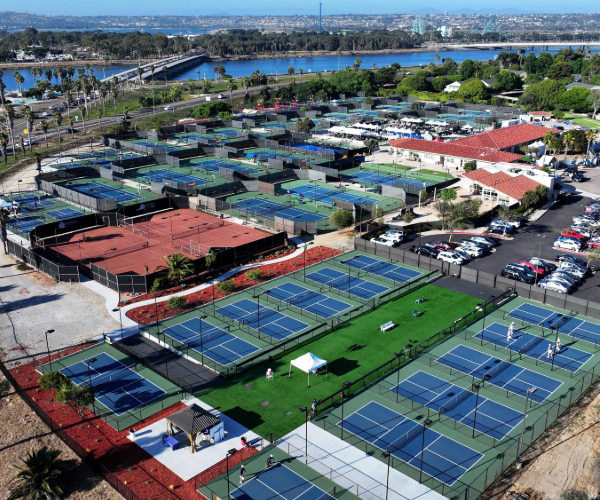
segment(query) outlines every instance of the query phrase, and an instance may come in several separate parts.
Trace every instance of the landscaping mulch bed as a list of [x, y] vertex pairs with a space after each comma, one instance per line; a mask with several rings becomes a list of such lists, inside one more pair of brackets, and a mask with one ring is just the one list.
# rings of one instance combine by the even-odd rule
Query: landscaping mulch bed
[[[166, 301], [158, 303], [156, 309], [154, 304], [142, 306], [132, 309], [126, 313], [127, 317], [142, 325], [151, 324], [157, 321], [157, 314], [160, 321], [181, 313], [183, 311], [169, 308]], [[263, 273], [263, 282], [280, 277], [303, 268], [304, 264], [304, 254], [284, 262], [261, 265]], [[183, 310], [199, 306], [210, 302], [217, 299], [224, 298], [226, 294], [214, 286], [185, 296], [186, 302]], [[309, 249], [306, 253], [306, 265], [309, 266], [339, 255], [341, 251], [327, 247], [317, 246]], [[245, 272], [240, 272], [232, 278], [236, 284], [235, 293], [259, 284], [245, 277]]]
[[[86, 409], [83, 413], [83, 420], [77, 411], [69, 405], [64, 405], [56, 401], [54, 391], [40, 388], [38, 382], [40, 375], [35, 370], [33, 362], [16, 368], [11, 371], [17, 382], [35, 402], [39, 409], [43, 411], [82, 447], [88, 458], [93, 458], [116, 476], [120, 484], [127, 487], [144, 500], [167, 500], [200, 498], [194, 487], [194, 480], [185, 482], [137, 445], [128, 439], [129, 428], [118, 432]], [[184, 403], [177, 403], [145, 420], [135, 424], [135, 428], [143, 428], [185, 407]], [[68, 350], [72, 352], [82, 347]]]
[[[147, 300], [152, 299], [158, 294], [165, 296], [180, 292], [184, 289], [189, 289], [210, 281], [214, 277], [212, 273], [203, 273], [183, 280], [182, 284], [184, 287], [177, 285], [162, 289], [157, 292], [135, 295], [122, 293], [121, 296], [125, 298], [119, 302], [119, 307]], [[232, 267], [239, 267], [245, 265], [270, 261], [284, 257], [296, 251], [296, 245], [290, 245], [283, 249], [264, 256], [259, 257], [243, 264], [237, 264]], [[219, 270], [219, 275], [227, 272], [229, 268]]]

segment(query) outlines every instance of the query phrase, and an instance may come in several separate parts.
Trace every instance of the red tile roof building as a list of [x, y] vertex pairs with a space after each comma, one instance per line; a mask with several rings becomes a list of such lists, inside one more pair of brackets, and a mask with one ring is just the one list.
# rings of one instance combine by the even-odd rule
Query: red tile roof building
[[543, 185], [524, 175], [511, 176], [503, 172], [490, 172], [484, 169], [478, 169], [465, 173], [460, 177], [469, 181], [467, 186], [463, 181], [462, 183], [464, 187], [468, 188], [484, 186], [488, 188], [492, 191], [496, 191], [510, 198], [509, 203], [516, 201], [521, 201], [526, 191], [535, 190], [537, 186]]
[[497, 129], [489, 132], [484, 132], [468, 137], [459, 139], [453, 142], [462, 145], [480, 147], [508, 151], [517, 153], [520, 147], [534, 142], [543, 138], [548, 131], [554, 133], [553, 129], [530, 124], [521, 124]]

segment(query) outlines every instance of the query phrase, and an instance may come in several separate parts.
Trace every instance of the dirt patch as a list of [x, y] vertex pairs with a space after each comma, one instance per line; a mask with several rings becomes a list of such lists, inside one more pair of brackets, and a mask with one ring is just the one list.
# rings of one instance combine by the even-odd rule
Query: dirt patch
[[[51, 431], [11, 387], [7, 395], [0, 399], [0, 466], [0, 498], [7, 498], [16, 472], [12, 465], [20, 465], [20, 458], [25, 456], [27, 452], [45, 446], [54, 449], [61, 450], [61, 459], [69, 461], [70, 469], [64, 474], [65, 484], [65, 498], [76, 500], [82, 499], [99, 498], [110, 500], [123, 499], [108, 483], [98, 476], [84, 463], [77, 456], [67, 445]], [[1, 380], [5, 379], [0, 375]]]
[[600, 384], [596, 384], [588, 394], [572, 407], [528, 449], [524, 456], [524, 467], [520, 472], [510, 468], [488, 491], [489, 498], [501, 498], [502, 494], [509, 491], [529, 493], [534, 499], [557, 500], [564, 489], [573, 488], [586, 491], [590, 498], [597, 498], [599, 489], [591, 470], [591, 465], [600, 451]]

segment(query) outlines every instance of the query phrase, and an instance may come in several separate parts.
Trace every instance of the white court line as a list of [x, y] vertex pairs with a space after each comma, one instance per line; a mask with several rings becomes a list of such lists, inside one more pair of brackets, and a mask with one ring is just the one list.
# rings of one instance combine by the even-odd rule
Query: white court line
[[[117, 368], [117, 370], [111, 370], [108, 372], [103, 373], [99, 372], [92, 367], [94, 366], [90, 366], [90, 370], [94, 371], [98, 374], [91, 377], [91, 381], [98, 377], [109, 374], [112, 371], [117, 371], [122, 368]], [[117, 360], [111, 356], [107, 353], [103, 351], [95, 357], [97, 357], [102, 354], [112, 359], [116, 363], [120, 364], [122, 367], [130, 369], [132, 371], [128, 366]], [[80, 363], [86, 364], [84, 359], [73, 363], [62, 368], [59, 371], [69, 368], [76, 365]], [[81, 383], [84, 384], [87, 380]], [[90, 359], [89, 357], [85, 359]], [[75, 385], [80, 385], [79, 383]]]
[[[450, 486], [453, 484], [469, 470], [473, 467], [483, 458], [484, 454], [483, 454], [444, 435], [436, 431], [431, 430], [439, 436], [432, 442], [424, 449], [428, 449], [429, 447], [443, 436], [445, 437], [454, 443], [456, 443], [472, 451], [481, 457], [468, 469], [446, 457], [443, 457], [430, 449], [429, 451], [437, 456], [438, 456], [464, 470], [463, 474], [450, 483], [448, 483], [440, 479], [436, 478], [439, 481]], [[407, 421], [409, 421], [415, 424], [415, 426], [421, 425], [411, 419], [393, 411], [394, 410], [389, 410], [394, 413], [404, 418], [404, 420], [388, 431], [381, 436], [380, 436], [375, 439], [379, 440], [385, 435], [389, 433], [392, 430], [401, 425]], [[373, 401], [371, 401], [353, 413], [358, 413], [362, 417], [370, 421], [376, 423], [380, 428], [382, 425], [370, 419], [359, 413], [359, 412], [360, 410], [369, 404], [374, 403], [378, 405], [380, 404]], [[409, 462], [407, 462], [403, 459], [399, 457], [400, 459], [408, 465], [419, 470], [419, 468], [411, 464], [410, 461], [417, 459], [418, 454], [417, 456], [412, 456]], [[362, 439], [366, 441], [364, 438], [361, 438], [355, 433], [344, 428], [344, 430]], [[376, 444], [369, 442], [371, 444], [379, 449], [384, 450], [380, 446], [374, 445]], [[438, 471], [443, 473], [446, 471]], [[385, 409], [390, 409], [384, 406]], [[394, 454], [393, 452], [390, 453]]]
[[[545, 322], [545, 321], [557, 312], [551, 310], [551, 314], [547, 316], [541, 321], [536, 324], [537, 323], [532, 323], [526, 319], [523, 320], [531, 324], [535, 324], [538, 325]], [[522, 306], [527, 305], [531, 305], [527, 303], [518, 306], [514, 309], [508, 313], [508, 315], [512, 314], [514, 312], [519, 310]], [[534, 313], [523, 311], [524, 313], [530, 315], [530, 316], [543, 317], [539, 315]], [[539, 307], [534, 305], [535, 308], [544, 310], [545, 311], [549, 311], [549, 310], [542, 308]], [[520, 318], [515, 318], [518, 319]]]
[[[507, 423], [497, 419], [486, 413], [481, 410], [481, 406], [486, 402], [491, 400], [487, 399], [484, 402], [478, 405], [477, 410], [478, 414], [482, 414], [494, 421], [498, 422], [503, 425], [510, 427], [510, 430], [504, 434], [502, 438], [498, 439], [497, 437], [491, 435], [484, 431], [478, 430], [481, 432], [499, 441], [503, 439], [507, 436], [522, 422], [523, 418], [520, 419], [516, 424], [511, 427]], [[464, 418], [459, 421], [463, 424], [462, 420], [466, 419], [469, 415], [473, 414], [475, 410], [473, 410], [467, 415], [463, 417]], [[517, 411], [522, 417], [524, 415]], [[506, 408], [509, 408], [504, 405], [500, 405]]]

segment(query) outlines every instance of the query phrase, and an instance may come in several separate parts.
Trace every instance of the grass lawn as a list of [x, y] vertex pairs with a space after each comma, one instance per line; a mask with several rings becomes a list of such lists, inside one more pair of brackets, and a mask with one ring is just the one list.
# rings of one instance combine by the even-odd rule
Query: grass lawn
[[[452, 174], [444, 172], [437, 171], [426, 169], [419, 169], [418, 172], [433, 175], [447, 179], [453, 178]], [[397, 169], [404, 170], [416, 170], [416, 167], [412, 167], [403, 165], [399, 165], [391, 163], [386, 164], [381, 164], [383, 165]]]
[[600, 121], [595, 119], [589, 118], [584, 115], [566, 114], [564, 119], [586, 127], [596, 128], [600, 128]]
[[[303, 423], [304, 415], [299, 413], [298, 407], [309, 405], [314, 398], [320, 400], [340, 390], [343, 381], [352, 381], [368, 373], [392, 358], [394, 354], [412, 340], [425, 340], [475, 309], [478, 299], [433, 285], [428, 285], [352, 320], [338, 330], [273, 359], [259, 364], [196, 395], [202, 400], [225, 413], [243, 425], [263, 436], [270, 432], [282, 436]], [[311, 388], [306, 388], [307, 375], [294, 367], [291, 380], [287, 377], [290, 361], [308, 352], [312, 353], [328, 361], [329, 377], [311, 375]], [[418, 318], [412, 318], [416, 298], [424, 297], [428, 300], [417, 307], [425, 314]], [[380, 333], [379, 326], [391, 320], [399, 326], [385, 333]], [[265, 375], [268, 367], [274, 370], [274, 381], [267, 382]], [[345, 348], [356, 343], [358, 348], [346, 353]], [[261, 406], [264, 401], [269, 401], [269, 406]]]

